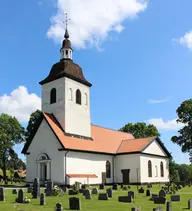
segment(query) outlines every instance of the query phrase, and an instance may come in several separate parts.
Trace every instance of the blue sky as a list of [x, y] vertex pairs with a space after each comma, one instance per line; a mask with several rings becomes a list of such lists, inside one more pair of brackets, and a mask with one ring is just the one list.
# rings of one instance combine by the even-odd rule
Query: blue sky
[[191, 80], [192, 74], [192, 33], [191, 12], [192, 0], [178, 1], [171, 0], [151, 1], [140, 3], [136, 0], [122, 1], [121, 5], [115, 1], [107, 0], [103, 5], [99, 4], [96, 8], [99, 1], [91, 0], [83, 0], [79, 7], [78, 1], [66, 0], [42, 0], [14, 1], [8, 0], [1, 2], [0, 13], [0, 69], [1, 73], [0, 94], [0, 112], [5, 112], [16, 116], [24, 126], [30, 113], [40, 106], [41, 89], [39, 82], [47, 76], [52, 65], [60, 59], [59, 51], [61, 46], [60, 42], [63, 35], [64, 27], [61, 20], [64, 20], [64, 11], [67, 10], [71, 20], [69, 24], [69, 31], [74, 49], [73, 56], [74, 61], [82, 67], [85, 76], [93, 85], [91, 89], [91, 118], [93, 123], [101, 126], [118, 129], [129, 122], [143, 122], [154, 123], [160, 131], [162, 140], [173, 155], [176, 162], [183, 163], [189, 163], [188, 155], [182, 153], [179, 147], [171, 143], [170, 138], [177, 133], [178, 126], [175, 122], [176, 117], [176, 110], [182, 101], [191, 98], [192, 88]]

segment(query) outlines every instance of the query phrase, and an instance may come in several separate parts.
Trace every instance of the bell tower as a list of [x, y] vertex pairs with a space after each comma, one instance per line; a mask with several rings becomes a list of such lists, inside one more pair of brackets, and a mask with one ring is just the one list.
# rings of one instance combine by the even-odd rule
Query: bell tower
[[90, 88], [92, 84], [86, 80], [83, 74], [81, 67], [73, 62], [72, 57], [73, 52], [71, 42], [69, 39], [68, 26], [68, 19], [66, 13], [66, 27], [64, 37], [60, 51], [60, 61], [53, 65], [49, 74], [45, 79], [40, 82], [42, 89], [42, 112], [50, 113], [54, 115], [66, 134], [73, 136], [75, 136], [87, 138], [91, 138], [91, 131], [90, 108]]

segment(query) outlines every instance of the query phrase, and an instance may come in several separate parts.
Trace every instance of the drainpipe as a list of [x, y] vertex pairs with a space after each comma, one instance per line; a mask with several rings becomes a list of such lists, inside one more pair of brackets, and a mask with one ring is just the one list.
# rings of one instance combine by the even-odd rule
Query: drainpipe
[[67, 171], [66, 172], [67, 169], [67, 165], [66, 167], [67, 163], [66, 156], [68, 154], [69, 150], [65, 153], [65, 157], [64, 155], [65, 159], [65, 185], [67, 185], [67, 173], [66, 175]]
[[113, 185], [114, 183], [114, 178], [115, 174], [114, 176], [115, 168], [114, 162], [115, 164], [114, 160], [116, 156], [117, 155], [113, 156], [112, 160], [113, 168]]

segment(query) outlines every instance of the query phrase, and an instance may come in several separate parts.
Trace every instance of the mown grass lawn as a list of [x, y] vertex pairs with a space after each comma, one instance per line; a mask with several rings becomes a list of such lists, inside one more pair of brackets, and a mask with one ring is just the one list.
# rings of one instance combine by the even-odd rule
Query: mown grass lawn
[[[109, 211], [107, 210], [114, 211], [125, 211], [125, 210], [129, 211], [133, 207], [137, 206], [141, 207], [141, 211], [152, 211], [154, 207], [159, 206], [148, 199], [151, 197], [146, 197], [145, 194], [141, 194], [137, 193], [137, 186], [131, 186], [131, 190], [135, 191], [136, 195], [135, 201], [132, 203], [122, 203], [118, 202], [118, 196], [128, 195], [127, 194], [128, 191], [124, 191], [120, 190], [120, 186], [118, 191], [113, 191], [113, 198], [107, 201], [100, 201], [97, 199], [98, 195], [93, 195], [91, 200], [86, 200], [82, 194], [77, 195], [81, 200], [81, 206], [82, 210], [89, 211]], [[18, 196], [12, 194], [12, 189], [6, 189], [6, 202], [0, 202], [0, 210], [9, 211], [17, 210], [24, 211], [40, 211], [44, 210], [49, 211], [53, 211], [56, 203], [60, 202], [65, 210], [69, 209], [69, 199], [70, 195], [66, 194], [61, 197], [52, 196], [50, 197], [46, 197], [46, 206], [39, 206], [39, 199], [32, 199], [31, 194], [26, 193], [26, 188], [25, 191], [25, 195], [32, 200], [29, 204], [19, 204], [15, 203], [15, 198]], [[187, 208], [188, 200], [190, 198], [192, 198], [192, 188], [186, 187], [179, 191], [181, 194], [181, 202], [172, 202], [172, 211], [179, 211], [183, 210]], [[160, 185], [155, 185], [151, 190], [152, 193], [157, 193], [160, 189]], [[167, 210], [164, 205], [158, 205], [163, 207], [163, 210]], [[167, 200], [169, 200], [171, 196], [167, 195]], [[43, 188], [41, 192], [44, 192]], [[105, 187], [108, 188], [109, 186]]]

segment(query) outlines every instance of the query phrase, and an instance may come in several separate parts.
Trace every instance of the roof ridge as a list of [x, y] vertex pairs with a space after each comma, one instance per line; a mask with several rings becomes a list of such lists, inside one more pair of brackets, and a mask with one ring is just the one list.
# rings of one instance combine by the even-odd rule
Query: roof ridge
[[137, 140], [144, 139], [157, 138], [159, 136], [149, 136], [151, 137], [140, 138], [126, 139], [125, 139], [121, 141], [126, 141]]
[[92, 126], [94, 126], [106, 129], [110, 130], [121, 133], [128, 134], [134, 135], [128, 132], [125, 132], [114, 129], [102, 126], [101, 126], [91, 123]]

